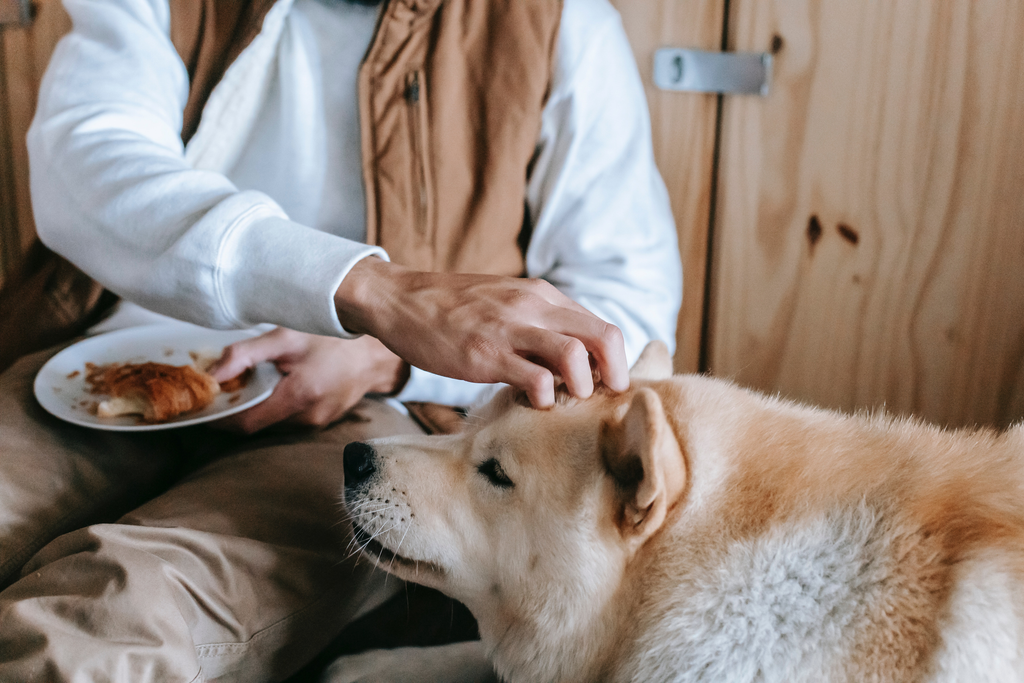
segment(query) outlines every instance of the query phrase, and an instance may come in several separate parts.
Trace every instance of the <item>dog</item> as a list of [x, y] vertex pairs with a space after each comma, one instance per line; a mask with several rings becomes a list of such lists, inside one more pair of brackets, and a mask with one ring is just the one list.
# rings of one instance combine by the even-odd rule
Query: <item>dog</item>
[[561, 396], [553, 410], [534, 410], [513, 389], [504, 390], [456, 435], [388, 438], [346, 446], [344, 496], [361, 551], [399, 578], [436, 588], [467, 605], [479, 622], [480, 635], [497, 673], [509, 682], [576, 681], [941, 682], [1024, 681], [1024, 429], [948, 431], [913, 420], [874, 414], [845, 415], [762, 395], [709, 376], [672, 375], [667, 348], [651, 344], [631, 372], [631, 389], [618, 395], [602, 389], [584, 401]]

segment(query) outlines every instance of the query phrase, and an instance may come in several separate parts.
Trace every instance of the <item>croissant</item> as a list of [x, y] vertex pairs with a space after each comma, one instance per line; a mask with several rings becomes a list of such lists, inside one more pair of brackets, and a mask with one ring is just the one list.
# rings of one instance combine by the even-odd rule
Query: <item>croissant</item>
[[134, 414], [141, 415], [144, 422], [157, 423], [200, 410], [211, 404], [215, 396], [221, 392], [220, 387], [212, 376], [191, 366], [176, 366], [151, 362], [135, 364], [112, 364], [99, 366], [86, 363], [86, 382], [91, 385], [91, 393], [110, 395], [109, 399], [100, 402], [97, 407], [97, 415], [103, 418]]

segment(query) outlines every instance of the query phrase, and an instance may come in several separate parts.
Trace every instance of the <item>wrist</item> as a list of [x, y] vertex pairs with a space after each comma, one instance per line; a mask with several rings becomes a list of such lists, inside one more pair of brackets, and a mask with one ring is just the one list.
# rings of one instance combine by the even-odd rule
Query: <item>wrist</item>
[[381, 301], [389, 296], [386, 286], [399, 267], [376, 256], [368, 256], [354, 264], [342, 281], [334, 295], [334, 303], [339, 322], [348, 331], [355, 334], [374, 334], [375, 310], [381, 308]]
[[404, 387], [408, 380], [411, 372], [409, 364], [382, 346], [382, 353], [378, 358], [375, 364], [374, 379], [368, 393], [390, 396], [397, 395]]
[[404, 389], [410, 378], [411, 374], [411, 367], [406, 361], [401, 361], [396, 371], [392, 376], [390, 382], [390, 388], [383, 393], [387, 396], [393, 397], [398, 395]]

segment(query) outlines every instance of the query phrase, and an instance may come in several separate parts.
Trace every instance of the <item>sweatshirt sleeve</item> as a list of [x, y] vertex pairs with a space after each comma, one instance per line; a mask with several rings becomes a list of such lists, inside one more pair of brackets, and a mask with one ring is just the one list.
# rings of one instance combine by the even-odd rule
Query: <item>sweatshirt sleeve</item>
[[[527, 276], [546, 279], [562, 292], [623, 332], [628, 361], [634, 363], [648, 342], [659, 338], [673, 350], [678, 313], [682, 296], [682, 274], [675, 227], [667, 192], [654, 162], [649, 116], [641, 80], [619, 16], [605, 1], [565, 0], [552, 91], [544, 109], [535, 165], [526, 187], [526, 203], [534, 229], [526, 256]], [[486, 385], [467, 385], [413, 369], [400, 399], [469, 405], [491, 394]]]
[[191, 167], [180, 137], [189, 76], [169, 37], [170, 14], [166, 0], [65, 0], [74, 28], [58, 45], [42, 82], [36, 114], [28, 136], [32, 198], [38, 232], [43, 242], [120, 296], [160, 313], [209, 327], [228, 328], [267, 322], [318, 334], [348, 336], [338, 321], [333, 304], [334, 292], [352, 264], [371, 253], [386, 257], [380, 249], [329, 235], [291, 221], [277, 203], [264, 193], [238, 190], [222, 173]]

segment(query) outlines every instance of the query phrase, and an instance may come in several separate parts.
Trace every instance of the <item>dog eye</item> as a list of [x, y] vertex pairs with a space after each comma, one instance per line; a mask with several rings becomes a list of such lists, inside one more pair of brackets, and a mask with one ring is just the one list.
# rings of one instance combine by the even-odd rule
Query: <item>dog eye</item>
[[493, 458], [484, 462], [477, 467], [478, 471], [489, 479], [490, 483], [497, 487], [504, 488], [513, 488], [515, 483], [511, 481], [497, 460]]

